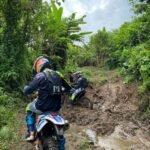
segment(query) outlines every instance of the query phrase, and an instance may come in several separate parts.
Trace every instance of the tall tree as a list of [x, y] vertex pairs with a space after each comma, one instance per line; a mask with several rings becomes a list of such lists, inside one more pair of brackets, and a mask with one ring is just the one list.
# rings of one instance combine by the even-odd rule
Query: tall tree
[[96, 34], [92, 35], [91, 39], [90, 40], [90, 45], [92, 50], [93, 48], [96, 53], [97, 63], [98, 64], [104, 65], [105, 61], [105, 59], [106, 59], [110, 49], [110, 34], [106, 31], [105, 26], [101, 31], [99, 30]]
[[[85, 24], [84, 20], [85, 16], [82, 17], [77, 19], [75, 13], [74, 13], [69, 16], [71, 17], [63, 18], [63, 8], [56, 3], [54, 2], [49, 3], [51, 4], [45, 3], [42, 6], [42, 8], [36, 16], [36, 20], [34, 32], [33, 37], [33, 43], [35, 43], [34, 46], [36, 46], [35, 49], [40, 49], [38, 50], [44, 49], [44, 52], [52, 57], [54, 57], [56, 60], [56, 56], [59, 57], [59, 61], [62, 67], [64, 67], [66, 63], [67, 59], [67, 55], [68, 43], [72, 43], [75, 41], [81, 41], [85, 34], [87, 34], [90, 32], [80, 32], [81, 30], [82, 29], [78, 26], [81, 24]], [[38, 40], [39, 45], [35, 44], [38, 42], [34, 42], [35, 41], [36, 41]], [[43, 48], [40, 46], [43, 45]]]
[[129, 0], [132, 6], [134, 11], [136, 14], [140, 14], [147, 11], [148, 8], [150, 3], [150, 0]]
[[[35, 10], [39, 3], [41, 3], [41, 0], [24, 0], [20, 1], [12, 0], [7, 0], [2, 2], [2, 14], [4, 19], [3, 34], [3, 45], [2, 43], [3, 48], [1, 50], [1, 61], [2, 67], [1, 65], [1, 70], [4, 74], [1, 74], [1, 79], [6, 82], [4, 84], [8, 84], [12, 87], [16, 87], [19, 83], [20, 84], [22, 80], [24, 75], [25, 78], [27, 70], [25, 72], [26, 65], [25, 65], [27, 50], [26, 44], [29, 42], [30, 30], [30, 23], [32, 19]], [[23, 76], [21, 78], [20, 74], [21, 75]]]

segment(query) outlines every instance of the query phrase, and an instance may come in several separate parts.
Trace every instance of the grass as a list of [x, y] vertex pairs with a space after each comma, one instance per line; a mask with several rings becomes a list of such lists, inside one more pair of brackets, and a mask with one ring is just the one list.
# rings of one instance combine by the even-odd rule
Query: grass
[[84, 76], [88, 79], [90, 79], [88, 80], [92, 82], [96, 82], [107, 81], [108, 79], [106, 75], [105, 76], [105, 71], [103, 69], [94, 67], [82, 67], [84, 68], [80, 68], [78, 69], [82, 71]]
[[19, 107], [17, 105], [20, 100], [17, 95], [18, 94], [13, 94], [7, 93], [1, 90], [0, 93], [0, 150], [9, 150], [11, 145], [15, 142], [16, 142], [16, 134], [17, 126], [16, 126], [18, 122], [16, 122], [16, 121], [17, 115], [16, 117], [17, 109], [15, 108]]
[[79, 150], [91, 150], [92, 146], [88, 141], [81, 141], [79, 145]]
[[117, 70], [110, 70], [112, 71], [105, 69], [107, 68], [90, 67], [92, 66], [88, 67], [78, 68], [79, 71], [80, 69], [83, 73], [83, 74], [90, 82], [95, 83], [104, 83], [111, 79], [113, 79], [115, 81], [120, 75], [119, 71]]
[[[15, 134], [15, 127], [12, 125], [6, 125], [8, 126], [3, 126], [0, 131], [0, 150], [9, 150], [10, 146], [15, 142], [14, 140], [16, 139]], [[11, 121], [10, 124], [12, 123], [13, 124]]]

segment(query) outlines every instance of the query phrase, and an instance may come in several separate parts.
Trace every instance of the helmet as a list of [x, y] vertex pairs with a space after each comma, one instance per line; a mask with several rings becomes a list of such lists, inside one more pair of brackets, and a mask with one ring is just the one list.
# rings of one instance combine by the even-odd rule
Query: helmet
[[82, 77], [82, 72], [80, 71], [75, 71], [77, 72], [73, 73], [73, 76], [78, 79], [78, 78]]
[[43, 57], [44, 56], [42, 56], [38, 57], [34, 62], [33, 69], [33, 75], [37, 75], [36, 74], [41, 72], [46, 68], [51, 68], [51, 64], [48, 59]]

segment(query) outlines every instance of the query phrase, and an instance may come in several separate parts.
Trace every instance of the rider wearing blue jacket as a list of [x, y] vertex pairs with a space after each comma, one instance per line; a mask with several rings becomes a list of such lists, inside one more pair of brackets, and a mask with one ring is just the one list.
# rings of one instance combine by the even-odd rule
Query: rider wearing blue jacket
[[[31, 141], [34, 140], [34, 136], [35, 128], [34, 126], [35, 122], [35, 113], [37, 114], [41, 114], [45, 112], [47, 112], [58, 113], [61, 107], [61, 96], [62, 92], [61, 90], [63, 86], [67, 91], [71, 90], [71, 88], [68, 83], [64, 80], [63, 76], [58, 72], [51, 69], [52, 68], [50, 63], [49, 60], [41, 56], [35, 60], [33, 68], [33, 72], [35, 76], [33, 80], [27, 85], [25, 86], [23, 91], [25, 95], [28, 95], [37, 90], [38, 90], [38, 98], [29, 104], [26, 109], [27, 113], [26, 120], [28, 129], [30, 133], [29, 137], [26, 138], [27, 141]], [[64, 138], [59, 141], [58, 140], [58, 145], [61, 145], [61, 150], [64, 150], [64, 146], [65, 140]]]

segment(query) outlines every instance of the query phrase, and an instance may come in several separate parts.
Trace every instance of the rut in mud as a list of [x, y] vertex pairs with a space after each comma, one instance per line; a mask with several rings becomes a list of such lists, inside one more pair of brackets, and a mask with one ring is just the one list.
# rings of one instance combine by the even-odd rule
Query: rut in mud
[[[129, 85], [125, 84], [121, 79], [115, 81], [110, 78], [108, 82], [102, 83], [96, 83], [91, 84], [87, 90], [86, 97], [90, 98], [93, 103], [93, 110], [82, 108], [77, 106], [73, 108], [68, 108], [64, 106], [63, 114], [65, 118], [73, 125], [72, 129], [76, 131], [76, 137], [72, 143], [76, 143], [73, 148], [69, 147], [69, 150], [74, 150], [85, 149], [87, 148], [80, 148], [79, 143], [80, 138], [85, 137], [80, 135], [84, 134], [85, 130], [89, 130], [95, 134], [96, 134], [93, 145], [97, 145], [96, 147], [91, 145], [91, 150], [99, 149], [108, 150], [146, 150], [150, 149], [150, 137], [149, 139], [150, 131], [150, 124], [144, 122], [140, 120], [138, 110], [138, 100], [137, 87], [135, 84]], [[80, 134], [78, 140], [77, 137], [78, 133]], [[81, 126], [83, 128], [78, 131], [78, 130]], [[113, 145], [109, 145], [110, 142]], [[72, 137], [73, 139], [73, 134]]]

